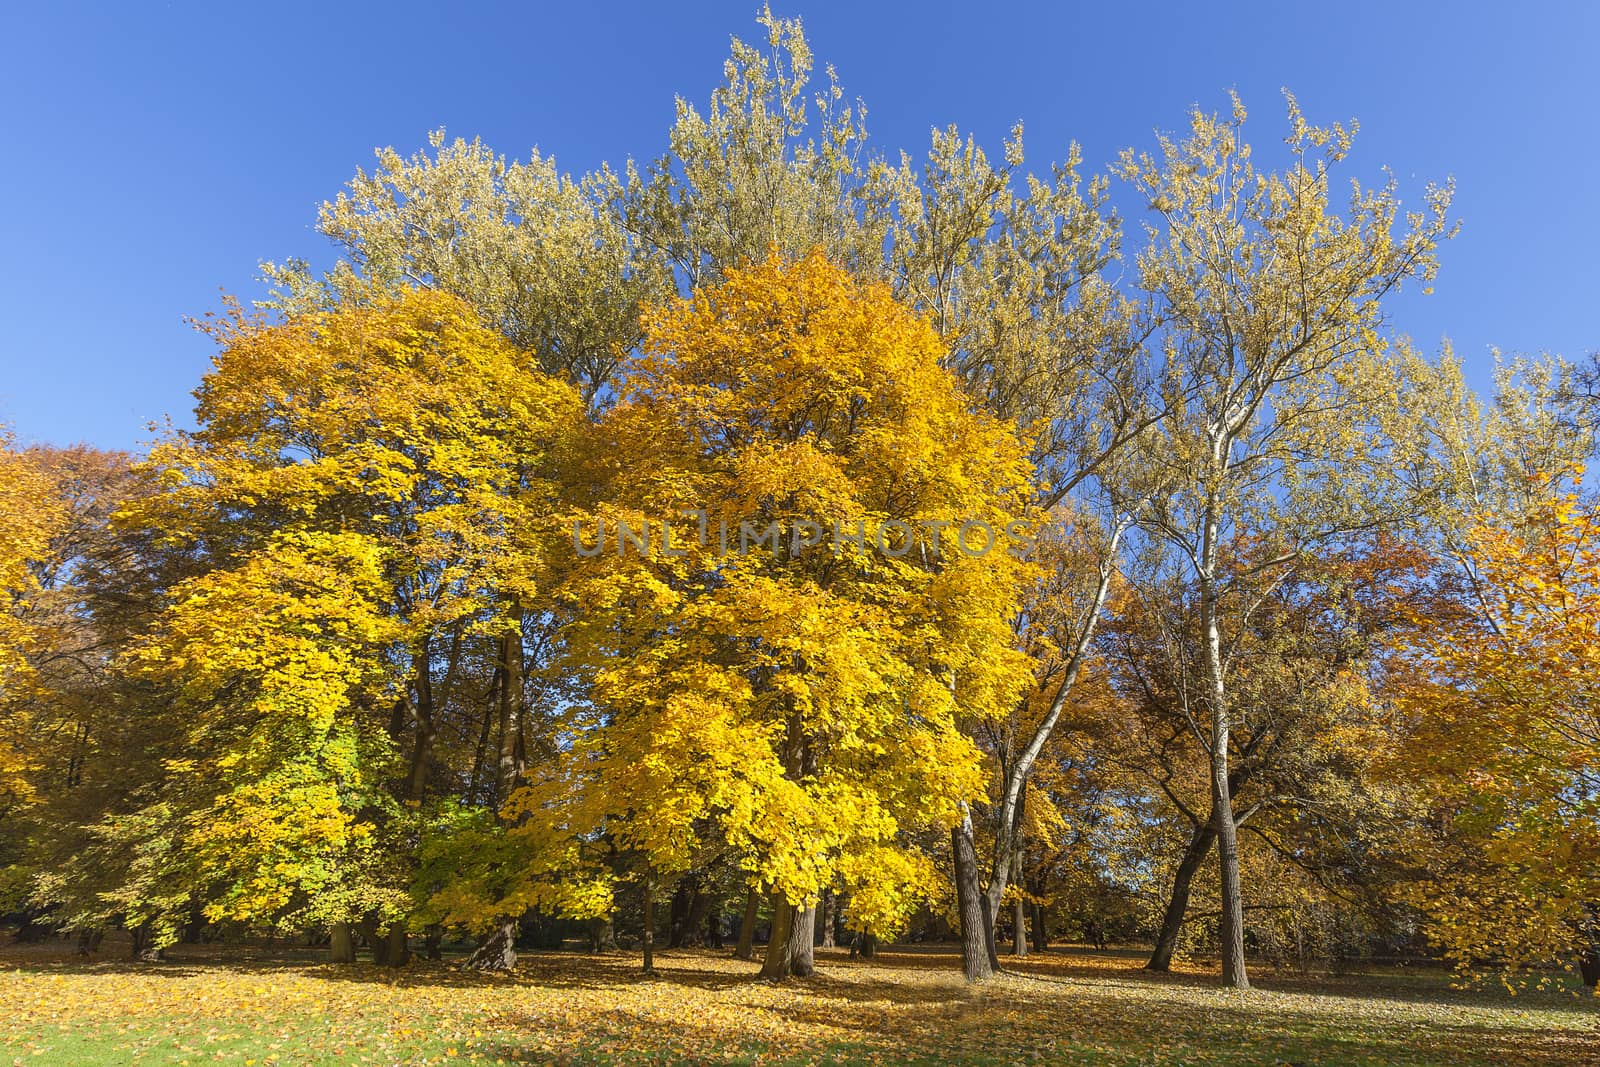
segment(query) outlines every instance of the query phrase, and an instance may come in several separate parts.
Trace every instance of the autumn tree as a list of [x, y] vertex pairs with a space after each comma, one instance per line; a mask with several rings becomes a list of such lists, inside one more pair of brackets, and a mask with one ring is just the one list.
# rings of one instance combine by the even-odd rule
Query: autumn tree
[[[1448, 233], [1449, 188], [1429, 187], [1424, 211], [1403, 216], [1394, 182], [1373, 190], [1354, 185], [1344, 213], [1333, 207], [1333, 172], [1348, 153], [1352, 133], [1341, 126], [1312, 127], [1289, 98], [1288, 168], [1280, 173], [1258, 172], [1243, 136], [1245, 112], [1238, 100], [1225, 117], [1195, 111], [1185, 140], [1162, 137], [1158, 157], [1125, 152], [1117, 170], [1155, 214], [1137, 262], [1138, 288], [1154, 323], [1151, 342], [1160, 354], [1163, 414], [1143, 452], [1153, 485], [1161, 485], [1139, 526], [1194, 583], [1202, 685], [1193, 709], [1196, 739], [1205, 750], [1221, 881], [1223, 977], [1231, 986], [1246, 987], [1236, 811], [1230, 789], [1233, 713], [1227, 667], [1236, 628], [1247, 625], [1255, 604], [1340, 533], [1408, 515], [1413, 487], [1395, 476], [1425, 450], [1404, 396], [1426, 390], [1431, 368], [1384, 339], [1383, 299], [1408, 280], [1426, 284], [1435, 270], [1434, 248]], [[1271, 543], [1246, 557], [1227, 548], [1246, 527], [1262, 531]], [[1225, 610], [1224, 599], [1237, 596], [1244, 612]]]
[[402, 829], [433, 781], [440, 689], [447, 689], [463, 634], [497, 642], [514, 622], [512, 612], [539, 599], [552, 498], [549, 462], [580, 410], [576, 391], [544, 374], [452, 297], [415, 291], [268, 325], [238, 314], [212, 327], [223, 348], [198, 395], [198, 429], [158, 445], [147, 464], [168, 490], [129, 509], [125, 521], [202, 551], [204, 572], [171, 588], [163, 615], [130, 652], [132, 669], [170, 692], [169, 721], [182, 722], [183, 752], [164, 762], [162, 783], [139, 816], [182, 828], [171, 856], [183, 883], [204, 893], [208, 915], [250, 923], [344, 924], [366, 917], [389, 932], [391, 962], [404, 958], [407, 867]]
[[[1351, 910], [1381, 911], [1379, 884], [1398, 867], [1406, 822], [1406, 783], [1383, 758], [1394, 723], [1379, 692], [1392, 658], [1389, 643], [1396, 629], [1411, 625], [1430, 570], [1429, 555], [1417, 544], [1383, 532], [1323, 542], [1323, 558], [1304, 560], [1266, 591], [1247, 585], [1222, 597], [1221, 615], [1242, 621], [1232, 629], [1224, 666], [1233, 719], [1229, 740], [1229, 789], [1236, 827], [1265, 851], [1290, 875], [1262, 885], [1252, 907], [1260, 930], [1299, 907], [1286, 891], [1296, 880], [1329, 899], [1342, 895]], [[1127, 702], [1118, 733], [1101, 752], [1151, 792], [1166, 841], [1152, 842], [1164, 875], [1150, 970], [1168, 970], [1180, 940], [1197, 876], [1211, 863], [1216, 830], [1199, 716], [1207, 685], [1193, 576], [1169, 572], [1159, 581], [1135, 564], [1129, 567], [1134, 594], [1122, 602], [1101, 643], [1117, 689]], [[1229, 546], [1229, 555], [1275, 550], [1247, 538]], [[1231, 569], [1249, 571], [1249, 558], [1229, 564]]]
[[[592, 685], [589, 703], [573, 709], [571, 767], [579, 825], [607, 828], [619, 846], [638, 851], [649, 878], [687, 870], [711, 834], [732, 846], [753, 883], [772, 896], [774, 923], [764, 974], [809, 973], [813, 906], [828, 887], [847, 895], [855, 927], [886, 934], [932, 889], [932, 866], [906, 835], [929, 825], [949, 825], [983, 786], [978, 754], [957, 723], [1010, 705], [1026, 672], [1007, 625], [1027, 569], [1009, 550], [1007, 530], [1027, 500], [1028, 466], [1009, 428], [972, 413], [940, 361], [937, 336], [878, 286], [858, 284], [818, 252], [792, 264], [779, 254], [654, 314], [619, 407], [606, 421], [599, 465], [610, 472], [582, 538], [591, 558], [570, 592], [585, 604], [570, 640]], [[551, 803], [537, 788], [529, 803]]]
[[177, 561], [141, 537], [117, 530], [111, 518], [122, 505], [154, 488], [134, 471], [130, 455], [78, 446], [63, 448], [36, 446], [23, 455], [38, 477], [29, 500], [18, 502], [15, 512], [24, 523], [29, 513], [51, 508], [54, 520], [48, 541], [28, 569], [33, 588], [23, 618], [26, 622], [25, 667], [0, 694], [14, 755], [25, 777], [12, 796], [28, 803], [11, 806], [4, 827], [8, 894], [27, 914], [30, 934], [51, 924], [52, 900], [40, 899], [35, 878], [80, 847], [79, 825], [107, 805], [106, 792], [137, 789], [147, 744], [129, 736], [127, 711], [134, 689], [118, 660], [157, 607], [157, 584], [174, 576]]
[[1594, 633], [1600, 607], [1600, 509], [1582, 487], [1580, 471], [1540, 479], [1533, 503], [1520, 513], [1486, 515], [1465, 534], [1470, 571], [1453, 571], [1435, 611], [1407, 633], [1411, 672], [1394, 687], [1409, 726], [1401, 758], [1424, 769], [1439, 821], [1422, 843], [1420, 880], [1403, 895], [1428, 914], [1432, 935], [1464, 970], [1489, 964], [1513, 970], [1577, 957], [1585, 984], [1600, 982], [1600, 888], [1593, 875], [1600, 850], [1600, 726], [1594, 689]]

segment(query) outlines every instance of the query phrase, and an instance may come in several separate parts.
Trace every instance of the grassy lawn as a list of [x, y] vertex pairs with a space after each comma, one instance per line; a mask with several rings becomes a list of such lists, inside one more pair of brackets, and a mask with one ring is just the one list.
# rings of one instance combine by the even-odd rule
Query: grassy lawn
[[1501, 991], [1456, 992], [1438, 974], [1340, 977], [1260, 976], [1257, 989], [1242, 995], [1218, 989], [1211, 977], [1195, 972], [1149, 977], [1132, 954], [1051, 953], [1033, 957], [981, 990], [963, 987], [953, 953], [891, 950], [869, 964], [822, 951], [815, 981], [772, 986], [753, 980], [753, 967], [710, 952], [665, 952], [657, 979], [639, 977], [637, 957], [542, 954], [526, 957], [516, 976], [480, 979], [440, 965], [416, 964], [397, 975], [367, 966], [342, 968], [278, 959], [216, 959], [179, 949], [173, 962], [146, 967], [73, 961], [64, 950], [0, 951], [0, 1061], [39, 1067], [127, 1064], [623, 1064], [712, 1064], [1235, 1065], [1583, 1065], [1600, 1063], [1600, 1003], [1562, 992], [1513, 997]]

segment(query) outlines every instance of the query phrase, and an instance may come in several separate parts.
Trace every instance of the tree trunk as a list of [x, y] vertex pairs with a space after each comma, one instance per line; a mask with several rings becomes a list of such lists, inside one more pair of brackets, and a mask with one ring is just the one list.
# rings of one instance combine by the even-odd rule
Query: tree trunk
[[397, 922], [389, 928], [384, 937], [386, 945], [385, 962], [388, 967], [399, 968], [409, 963], [410, 957], [408, 934], [404, 924]]
[[759, 899], [755, 889], [751, 888], [747, 892], [745, 907], [741, 922], [738, 940], [734, 955], [736, 959], [754, 960], [754, 935], [759, 909]]
[[[520, 609], [514, 608], [508, 612], [515, 629], [500, 639], [500, 668], [502, 681], [497, 694], [500, 732], [496, 770], [496, 819], [505, 824], [500, 812], [521, 777], [522, 770], [517, 757], [522, 726], [523, 675], [522, 616]], [[503, 914], [497, 920], [493, 929], [463, 964], [463, 968], [487, 972], [511, 972], [517, 960], [515, 945], [519, 924], [518, 917]]]
[[103, 930], [97, 929], [87, 929], [78, 931], [77, 944], [77, 953], [81, 956], [88, 957], [97, 953], [104, 936]]
[[156, 946], [154, 940], [154, 933], [149, 923], [144, 923], [130, 930], [131, 940], [130, 958], [136, 962], [149, 963], [160, 962], [165, 959], [165, 948]]
[[1600, 948], [1592, 944], [1586, 947], [1579, 959], [1579, 971], [1581, 979], [1584, 985], [1592, 989], [1600, 987]]
[[590, 919], [589, 924], [590, 950], [593, 954], [617, 949], [617, 945], [613, 915], [607, 915]]
[[354, 943], [351, 928], [349, 922], [334, 922], [330, 927], [329, 962], [337, 964], [352, 964], [356, 962]]
[[[1080, 628], [1045, 715], [1034, 727], [1031, 737], [1004, 769], [1000, 801], [995, 811], [995, 837], [983, 907], [986, 920], [986, 946], [993, 970], [1001, 969], [994, 932], [1005, 888], [1010, 883], [1013, 860], [1020, 860], [1026, 788], [1033, 767], [1060, 721], [1091, 649], [1098, 622], [1118, 572], [1114, 562], [1119, 544], [1133, 520], [1125, 515], [1114, 524], [1105, 554], [1099, 561], [1098, 578], [1091, 605]], [[970, 812], [963, 812], [969, 822], [967, 836], [971, 841]], [[974, 872], [972, 883], [977, 886], [980, 877]]]
[[501, 639], [501, 650], [503, 681], [499, 693], [499, 741], [496, 774], [496, 808], [503, 808], [524, 773], [520, 758], [523, 721], [524, 679], [521, 610], [511, 612], [515, 630]]
[[825, 948], [836, 948], [837, 901], [837, 897], [833, 890], [829, 889], [824, 891], [822, 899], [822, 917], [821, 946]]
[[772, 897], [773, 918], [760, 977], [778, 982], [787, 977], [790, 971], [793, 922], [796, 909], [780, 894], [774, 893]]
[[23, 913], [21, 922], [13, 937], [14, 943], [37, 943], [47, 940], [55, 934], [55, 930], [47, 921], [48, 913], [45, 909], [27, 908]]
[[992, 952], [992, 931], [985, 920], [986, 903], [978, 881], [977, 862], [970, 814], [963, 813], [963, 819], [951, 829], [958, 911], [961, 925], [963, 972], [967, 982], [978, 982], [990, 978], [996, 969]]
[[983, 892], [980, 896], [980, 905], [983, 917], [984, 943], [992, 972], [999, 972], [1001, 968], [996, 931], [997, 923], [997, 916], [992, 908], [987, 894]]
[[1214, 794], [1216, 839], [1221, 879], [1221, 921], [1219, 931], [1222, 955], [1222, 976], [1224, 984], [1239, 989], [1249, 989], [1244, 953], [1242, 892], [1238, 851], [1237, 824], [1233, 816], [1225, 766], [1219, 772], [1213, 760], [1213, 776], [1217, 781]]
[[1163, 972], [1169, 971], [1182, 928], [1194, 878], [1211, 847], [1216, 835], [1213, 826], [1209, 822], [1194, 829], [1191, 840], [1177, 869], [1171, 891], [1153, 953], [1145, 969]]
[[724, 949], [725, 898], [719, 895], [710, 899], [706, 909], [705, 932], [705, 943], [708, 948], [719, 950]]
[[1014, 903], [1013, 927], [1013, 945], [1012, 956], [1017, 957], [1026, 957], [1028, 953], [1026, 903], [1019, 891]]
[[[1198, 573], [1206, 677], [1211, 725], [1209, 746], [1213, 828], [1215, 832], [1221, 885], [1221, 919], [1219, 928], [1223, 983], [1242, 990], [1250, 987], [1245, 964], [1243, 933], [1243, 910], [1236, 821], [1233, 814], [1229, 768], [1231, 716], [1224, 674], [1217, 573], [1220, 528], [1214, 499], [1206, 507]], [[1225, 458], [1219, 450], [1214, 450], [1213, 461], [1222, 467]]]
[[642, 945], [643, 951], [643, 973], [648, 976], [656, 974], [654, 966], [655, 906], [655, 888], [652, 880], [646, 878], [644, 885]]
[[689, 927], [692, 904], [696, 892], [689, 879], [684, 879], [675, 889], [669, 904], [669, 933], [668, 948], [683, 948], [689, 935]]
[[426, 959], [430, 961], [437, 961], [442, 959], [442, 948], [443, 928], [438, 924], [431, 924], [426, 927], [424, 934], [424, 954]]
[[810, 978], [815, 972], [814, 952], [817, 911], [815, 906], [794, 909], [789, 939], [789, 973], [797, 977]]
[[707, 913], [711, 903], [710, 895], [696, 885], [690, 901], [680, 944], [685, 947], [698, 947], [705, 945], [705, 933], [707, 926]]
[[483, 939], [471, 955], [462, 963], [462, 968], [489, 973], [505, 973], [514, 970], [517, 960], [515, 944], [518, 928], [516, 918], [501, 916], [488, 936]]
[[1033, 951], [1042, 953], [1048, 948], [1048, 941], [1045, 910], [1043, 905], [1037, 902], [1032, 905], [1032, 933]]

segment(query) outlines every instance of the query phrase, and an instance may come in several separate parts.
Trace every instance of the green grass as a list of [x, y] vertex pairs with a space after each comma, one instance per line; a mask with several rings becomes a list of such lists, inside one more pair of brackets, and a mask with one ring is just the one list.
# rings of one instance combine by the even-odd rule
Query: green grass
[[1600, 1062], [1600, 1015], [1595, 998], [1566, 991], [1514, 997], [1502, 990], [1459, 991], [1437, 972], [1321, 977], [1261, 974], [1249, 994], [1225, 990], [1197, 969], [1158, 977], [1141, 971], [1134, 954], [1049, 953], [978, 989], [960, 983], [955, 955], [935, 950], [891, 950], [872, 962], [849, 961], [842, 953], [821, 953], [817, 979], [774, 986], [755, 981], [753, 965], [702, 952], [664, 953], [654, 980], [637, 975], [638, 957], [543, 953], [528, 957], [512, 978], [469, 977], [445, 965], [416, 964], [399, 974], [366, 966], [341, 968], [294, 960], [179, 949], [173, 962], [147, 966], [78, 962], [60, 949], [0, 952], [0, 1062], [45, 1067], [94, 1065], [551, 1064], [824, 1064], [1115, 1065], [1447, 1065], [1581, 1065]]

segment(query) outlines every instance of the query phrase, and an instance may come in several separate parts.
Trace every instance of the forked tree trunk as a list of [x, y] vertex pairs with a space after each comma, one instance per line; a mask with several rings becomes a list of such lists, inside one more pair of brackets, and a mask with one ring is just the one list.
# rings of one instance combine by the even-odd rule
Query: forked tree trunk
[[[497, 693], [499, 718], [499, 748], [496, 769], [496, 804], [502, 809], [521, 778], [522, 772], [519, 760], [523, 712], [523, 670], [522, 613], [519, 607], [509, 612], [514, 629], [500, 639], [500, 667], [502, 682]], [[518, 917], [503, 914], [497, 921], [494, 928], [463, 964], [464, 968], [487, 972], [509, 972], [514, 969], [517, 959], [515, 944], [518, 927]], [[505, 824], [504, 816], [497, 809], [496, 821]]]
[[738, 940], [734, 955], [736, 959], [754, 960], [754, 935], [759, 909], [759, 900], [756, 890], [752, 888], [747, 891], [746, 902], [741, 922]]
[[794, 909], [789, 939], [789, 974], [806, 979], [815, 973], [814, 945], [817, 908], [813, 906]]
[[352, 964], [356, 962], [356, 958], [352, 931], [349, 922], [334, 922], [330, 927], [329, 962], [337, 964]]
[[760, 974], [762, 978], [774, 981], [784, 980], [790, 973], [793, 922], [796, 909], [779, 892], [772, 895], [773, 919]]
[[977, 982], [991, 978], [996, 969], [992, 947], [992, 927], [985, 921], [986, 903], [978, 881], [977, 861], [970, 815], [964, 813], [962, 820], [951, 829], [953, 861], [962, 944], [963, 973], [968, 982]]
[[1194, 829], [1189, 844], [1176, 871], [1172, 888], [1152, 955], [1144, 969], [1163, 972], [1169, 971], [1182, 929], [1194, 878], [1211, 848], [1215, 838], [1215, 832], [1210, 821]]

